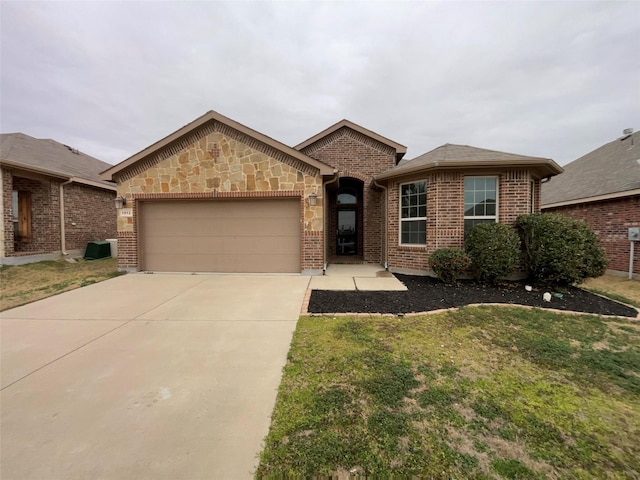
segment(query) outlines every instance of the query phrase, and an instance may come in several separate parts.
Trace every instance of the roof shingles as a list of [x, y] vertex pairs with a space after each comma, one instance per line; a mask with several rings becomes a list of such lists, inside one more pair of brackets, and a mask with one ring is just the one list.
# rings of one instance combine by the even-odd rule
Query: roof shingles
[[634, 190], [640, 189], [640, 131], [610, 142], [568, 164], [564, 167], [565, 173], [552, 179], [543, 185], [542, 192], [542, 204], [546, 205], [604, 196], [620, 194]]
[[0, 134], [0, 163], [28, 170], [33, 170], [59, 177], [76, 178], [87, 180], [110, 186], [114, 184], [102, 180], [99, 173], [111, 167], [111, 165], [51, 139], [37, 139], [23, 133]]

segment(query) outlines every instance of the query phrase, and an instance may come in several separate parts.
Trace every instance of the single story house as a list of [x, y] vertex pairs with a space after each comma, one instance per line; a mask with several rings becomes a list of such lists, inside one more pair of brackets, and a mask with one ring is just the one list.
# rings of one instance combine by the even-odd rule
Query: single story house
[[[640, 227], [640, 132], [622, 134], [620, 138], [606, 144], [566, 165], [564, 173], [544, 184], [542, 190], [542, 211], [558, 213], [586, 221], [598, 237], [606, 255], [609, 273], [616, 274], [628, 274], [629, 269], [631, 246], [628, 234], [631, 227]], [[640, 245], [635, 244], [633, 275], [640, 279]]]
[[361, 262], [382, 264], [392, 271], [426, 273], [428, 255], [440, 247], [463, 247], [465, 230], [480, 222], [513, 222], [519, 214], [539, 211], [541, 181], [563, 171], [553, 160], [448, 144], [411, 160], [403, 160], [407, 147], [344, 119], [292, 148], [211, 110], [194, 121], [104, 172], [103, 179], [116, 181], [123, 205], [118, 214], [119, 269], [129, 271], [234, 272], [299, 272], [319, 275], [330, 262]]
[[0, 178], [2, 185], [0, 204], [4, 219], [0, 227], [0, 263], [5, 264], [19, 264], [60, 258], [67, 255], [82, 256], [88, 242], [116, 237], [115, 183], [102, 180], [99, 174], [111, 165], [50, 139], [37, 139], [23, 133], [0, 134]]

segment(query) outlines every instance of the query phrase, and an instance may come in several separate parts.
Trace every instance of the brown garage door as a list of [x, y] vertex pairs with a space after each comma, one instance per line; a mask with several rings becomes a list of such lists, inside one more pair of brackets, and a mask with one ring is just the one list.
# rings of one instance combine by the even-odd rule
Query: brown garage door
[[148, 271], [193, 272], [300, 272], [300, 202], [295, 199], [252, 199], [247, 200], [177, 201], [144, 202], [141, 207], [141, 248], [142, 268]]

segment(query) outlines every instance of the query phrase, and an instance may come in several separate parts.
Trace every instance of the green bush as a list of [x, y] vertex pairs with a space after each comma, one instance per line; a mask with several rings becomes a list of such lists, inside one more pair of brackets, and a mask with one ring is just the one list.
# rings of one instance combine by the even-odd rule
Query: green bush
[[428, 260], [429, 266], [440, 279], [447, 284], [451, 284], [455, 283], [457, 278], [467, 270], [471, 265], [471, 261], [465, 252], [461, 250], [450, 248], [443, 248], [435, 251], [431, 254]]
[[596, 236], [585, 222], [562, 215], [545, 213], [539, 214], [524, 215], [517, 218], [516, 225], [520, 232], [525, 252], [525, 264], [533, 281], [543, 285], [564, 287], [581, 282], [590, 277], [597, 277], [604, 274], [606, 267], [606, 259]]
[[520, 239], [516, 230], [508, 225], [490, 222], [479, 224], [472, 228], [468, 234], [465, 243], [467, 252], [472, 262], [472, 269], [475, 276], [480, 280], [493, 282], [498, 278], [512, 274], [519, 264], [521, 253]]

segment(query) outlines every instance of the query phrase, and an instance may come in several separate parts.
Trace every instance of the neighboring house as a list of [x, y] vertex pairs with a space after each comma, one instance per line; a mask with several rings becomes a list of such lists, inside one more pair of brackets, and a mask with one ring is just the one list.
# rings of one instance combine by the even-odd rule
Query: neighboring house
[[2, 182], [1, 208], [4, 213], [4, 220], [0, 228], [0, 260], [2, 264], [18, 264], [57, 258], [67, 255], [82, 255], [88, 242], [116, 237], [115, 184], [100, 179], [100, 173], [111, 165], [50, 139], [37, 139], [22, 133], [0, 134], [0, 178]]
[[464, 146], [445, 145], [412, 160], [402, 160], [406, 147], [344, 119], [293, 148], [212, 111], [103, 173], [104, 180], [114, 180], [125, 203], [118, 216], [119, 268], [128, 271], [286, 272], [321, 273], [330, 262], [379, 262], [393, 271], [428, 272], [427, 256], [439, 247], [463, 247], [465, 229], [484, 221], [512, 223], [518, 215], [539, 210], [540, 181], [563, 171], [550, 159], [521, 156]]
[[[629, 227], [640, 227], [640, 131], [632, 134], [627, 134], [581, 157], [565, 166], [565, 173], [544, 184], [542, 190], [542, 210], [546, 212], [559, 213], [586, 221], [598, 237], [607, 257], [610, 273], [628, 273], [631, 248], [628, 233]], [[635, 245], [634, 266], [633, 273], [640, 278], [640, 245]]]

